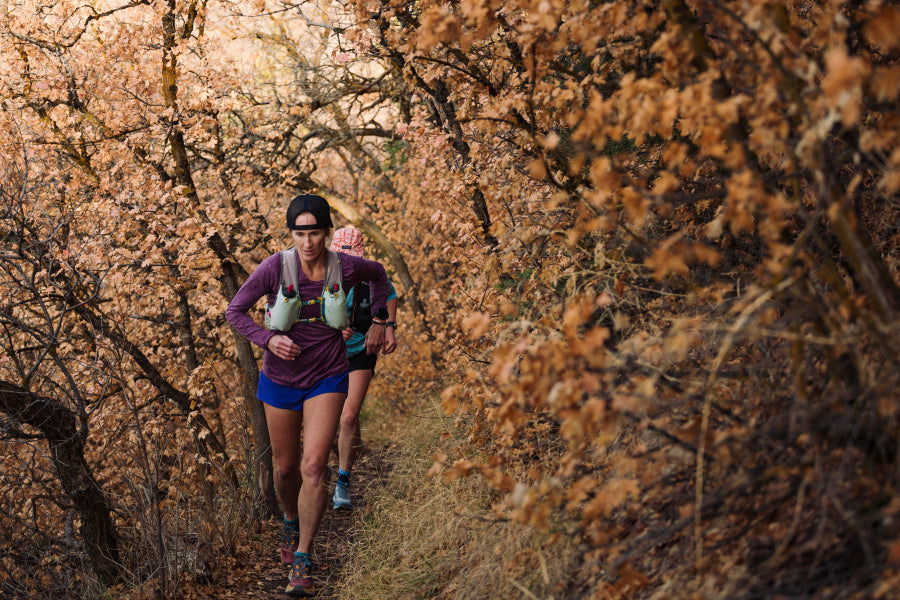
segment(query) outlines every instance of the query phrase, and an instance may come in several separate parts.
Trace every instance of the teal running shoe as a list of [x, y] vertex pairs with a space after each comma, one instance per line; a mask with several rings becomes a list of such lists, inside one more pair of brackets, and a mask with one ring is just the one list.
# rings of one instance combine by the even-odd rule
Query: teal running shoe
[[334, 503], [334, 509], [348, 509], [352, 508], [351, 500], [349, 490], [349, 486], [345, 483], [339, 480], [336, 482], [335, 492], [333, 497]]

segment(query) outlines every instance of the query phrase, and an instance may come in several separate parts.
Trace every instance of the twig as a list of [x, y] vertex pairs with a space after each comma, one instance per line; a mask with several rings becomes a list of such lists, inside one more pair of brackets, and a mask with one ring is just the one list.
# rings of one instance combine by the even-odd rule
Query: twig
[[719, 369], [733, 345], [734, 340], [738, 333], [746, 324], [752, 315], [774, 296], [794, 283], [794, 278], [788, 278], [774, 288], [764, 292], [742, 311], [740, 316], [730, 328], [723, 342], [715, 359], [707, 380], [702, 411], [702, 417], [697, 452], [697, 467], [694, 532], [696, 543], [696, 567], [700, 571], [703, 556], [702, 535], [702, 523], [701, 512], [703, 496], [703, 472], [705, 453], [704, 447], [709, 425], [709, 420], [712, 401], [711, 388]]

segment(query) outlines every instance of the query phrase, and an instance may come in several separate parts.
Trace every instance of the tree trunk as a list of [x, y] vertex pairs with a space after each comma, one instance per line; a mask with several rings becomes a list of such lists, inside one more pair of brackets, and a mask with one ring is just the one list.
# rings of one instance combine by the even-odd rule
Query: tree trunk
[[[247, 412], [250, 416], [255, 450], [257, 476], [257, 492], [269, 514], [278, 514], [278, 506], [274, 490], [271, 449], [262, 406], [255, 396], [255, 383], [258, 377], [258, 368], [249, 343], [241, 335], [236, 335], [236, 348], [243, 377], [242, 396]], [[176, 182], [184, 186], [184, 195], [202, 223], [212, 223], [202, 207], [191, 172], [190, 163], [181, 128], [177, 122], [173, 122], [169, 138]], [[162, 68], [163, 92], [166, 106], [174, 109], [177, 115], [177, 68], [175, 14], [176, 10], [176, 0], [169, 0], [168, 9], [163, 19], [164, 37]], [[217, 231], [207, 237], [207, 244], [220, 261], [221, 274], [218, 278], [223, 295], [229, 301], [238, 290], [238, 275], [246, 275], [240, 265], [234, 258]], [[189, 32], [186, 25], [182, 38]]]
[[256, 479], [258, 502], [253, 504], [256, 508], [261, 503], [265, 516], [272, 517], [281, 514], [274, 486], [271, 443], [268, 434], [264, 409], [261, 402], [256, 398], [255, 390], [258, 379], [258, 367], [251, 343], [233, 329], [238, 360], [242, 373], [241, 396], [251, 422], [254, 451], [254, 467], [256, 471]]
[[108, 499], [94, 477], [84, 457], [84, 436], [78, 431], [76, 415], [55, 399], [37, 395], [8, 382], [0, 381], [0, 410], [16, 419], [41, 431], [48, 443], [49, 455], [64, 490], [71, 500], [81, 519], [80, 534], [86, 551], [97, 576], [106, 585], [113, 585], [120, 578], [119, 563], [118, 536], [111, 518]]

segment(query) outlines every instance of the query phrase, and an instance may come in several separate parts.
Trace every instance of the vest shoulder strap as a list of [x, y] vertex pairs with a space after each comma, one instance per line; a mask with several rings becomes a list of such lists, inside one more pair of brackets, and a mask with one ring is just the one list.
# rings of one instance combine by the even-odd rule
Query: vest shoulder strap
[[[283, 293], [287, 295], [288, 288], [293, 284], [296, 289], [299, 285], [299, 276], [297, 259], [295, 249], [292, 248], [281, 251], [281, 268], [280, 283]], [[332, 289], [335, 283], [342, 289], [342, 274], [341, 261], [339, 253], [326, 249], [327, 255], [325, 279], [323, 283], [324, 290]], [[299, 288], [294, 290], [298, 292]]]
[[[343, 289], [342, 272], [340, 254], [329, 249], [326, 249], [327, 255], [325, 280], [324, 285], [325, 290], [335, 291], [338, 289]], [[337, 284], [338, 288], [334, 288], [335, 284]]]
[[[292, 296], [299, 293], [299, 279], [297, 257], [294, 247], [281, 251], [281, 270], [280, 283], [283, 295], [288, 296]], [[293, 286], [293, 290], [289, 289]]]

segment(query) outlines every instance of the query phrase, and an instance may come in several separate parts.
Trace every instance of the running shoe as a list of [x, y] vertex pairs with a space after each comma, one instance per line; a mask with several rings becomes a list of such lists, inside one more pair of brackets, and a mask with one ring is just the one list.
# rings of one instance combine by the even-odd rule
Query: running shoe
[[342, 481], [338, 480], [336, 484], [335, 491], [333, 498], [334, 502], [334, 509], [348, 509], [352, 508], [349, 490], [349, 486]]
[[299, 532], [285, 523], [283, 527], [281, 538], [281, 559], [284, 564], [288, 565], [292, 564], [294, 558], [294, 554], [299, 544]]
[[301, 556], [295, 556], [293, 559], [289, 583], [285, 589], [285, 593], [292, 596], [303, 597], [307, 597], [315, 595], [315, 588], [311, 576], [312, 566], [311, 562], [308, 558]]

